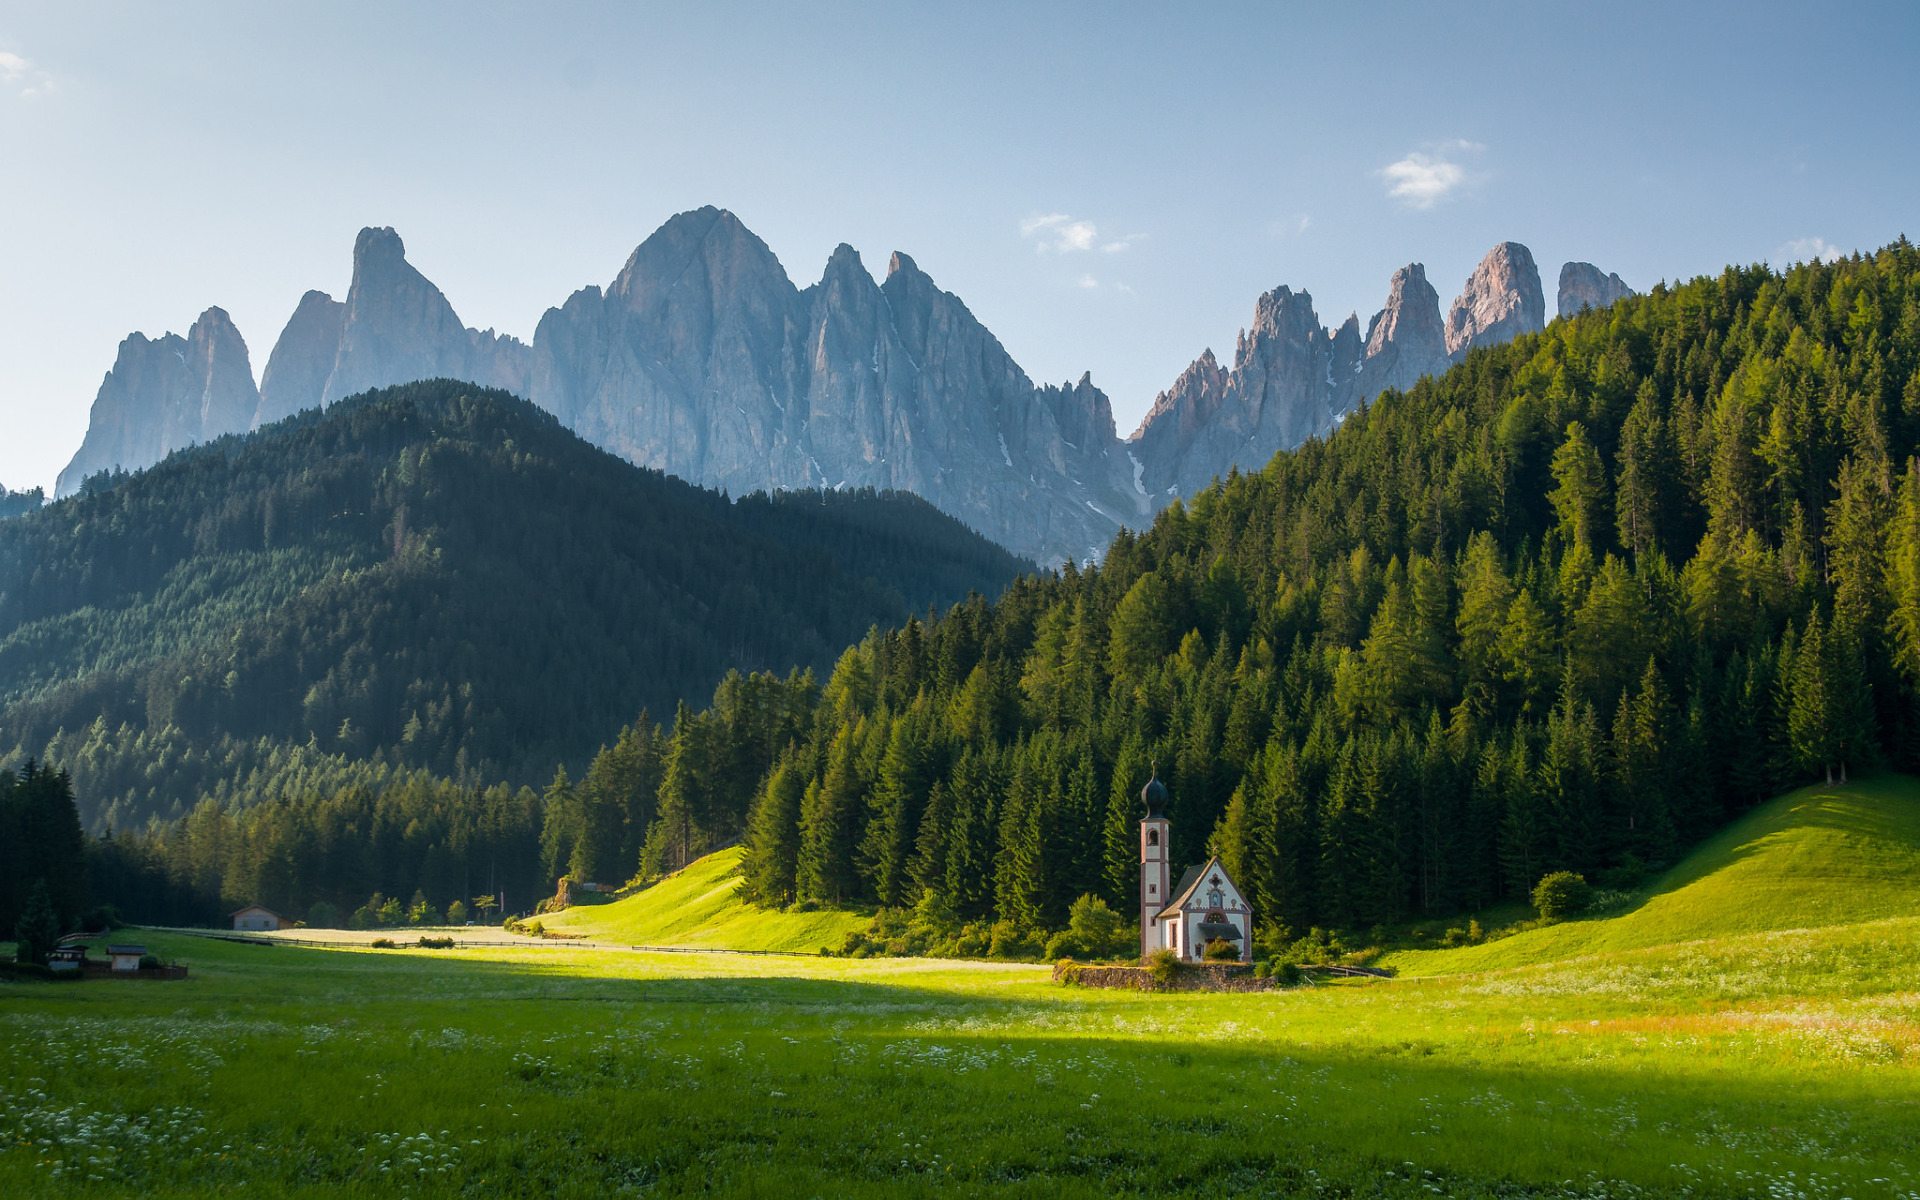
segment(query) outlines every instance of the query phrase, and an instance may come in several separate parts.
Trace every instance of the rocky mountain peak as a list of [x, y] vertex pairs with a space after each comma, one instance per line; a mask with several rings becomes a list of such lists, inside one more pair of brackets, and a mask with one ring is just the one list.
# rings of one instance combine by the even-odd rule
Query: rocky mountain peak
[[337, 355], [346, 316], [346, 305], [317, 290], [309, 290], [302, 297], [271, 352], [260, 382], [260, 403], [252, 427], [269, 424], [306, 409], [318, 407]]
[[170, 332], [155, 340], [136, 332], [124, 340], [92, 406], [88, 431], [79, 450], [59, 476], [55, 494], [65, 496], [77, 491], [85, 478], [102, 470], [145, 468], [174, 450], [248, 429], [259, 404], [245, 342], [225, 311], [213, 306], [200, 315], [185, 338]]
[[1457, 362], [1474, 345], [1502, 344], [1522, 334], [1543, 330], [1545, 322], [1544, 296], [1537, 267], [1528, 247], [1515, 242], [1504, 242], [1493, 247], [1474, 270], [1448, 312], [1445, 327], [1445, 346], [1450, 357]]
[[1584, 307], [1597, 309], [1608, 308], [1619, 299], [1632, 296], [1635, 292], [1616, 274], [1603, 272], [1593, 264], [1582, 262], [1569, 262], [1563, 265], [1558, 284], [1557, 313], [1563, 317], [1577, 315]]
[[888, 269], [888, 279], [899, 273], [920, 274], [918, 266], [910, 256], [903, 252], [895, 251], [890, 257]]

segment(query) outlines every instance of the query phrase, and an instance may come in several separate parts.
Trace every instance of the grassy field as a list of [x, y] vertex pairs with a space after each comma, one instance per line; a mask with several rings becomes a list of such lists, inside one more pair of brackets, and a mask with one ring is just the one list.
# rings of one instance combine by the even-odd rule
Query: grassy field
[[[1785, 798], [1713, 844], [1622, 917], [1555, 928], [1585, 931], [1571, 958], [1534, 933], [1461, 952], [1426, 976], [1254, 995], [1142, 994], [1057, 987], [1042, 968], [1010, 964], [639, 953], [554, 942], [448, 951], [264, 947], [148, 933], [149, 944], [192, 965], [181, 983], [0, 984], [0, 1195], [820, 1196], [1537, 1196], [1602, 1198], [1748, 1196], [1770, 1200], [1920, 1200], [1920, 917], [1894, 914], [1910, 864], [1915, 785], [1896, 781]], [[1743, 932], [1741, 922], [1822, 918], [1794, 889], [1822, 877], [1867, 889], [1870, 920]], [[1536, 937], [1535, 963], [1467, 965], [1523, 937]], [[1667, 944], [1615, 945], [1660, 932]]]
[[1486, 970], [1701, 939], [1772, 930], [1821, 927], [1920, 913], [1920, 782], [1909, 776], [1888, 775], [1836, 787], [1812, 786], [1762, 804], [1711, 839], [1640, 894], [1623, 913], [1547, 926], [1476, 946], [1436, 951], [1402, 951], [1382, 961], [1399, 972], [1422, 974]]
[[737, 873], [742, 851], [737, 847], [711, 854], [639, 893], [608, 904], [578, 906], [540, 918], [546, 929], [632, 945], [767, 950], [812, 953], [824, 947], [839, 948], [848, 932], [866, 928], [872, 918], [844, 912], [785, 913], [760, 911], [745, 904], [734, 894], [742, 879]]

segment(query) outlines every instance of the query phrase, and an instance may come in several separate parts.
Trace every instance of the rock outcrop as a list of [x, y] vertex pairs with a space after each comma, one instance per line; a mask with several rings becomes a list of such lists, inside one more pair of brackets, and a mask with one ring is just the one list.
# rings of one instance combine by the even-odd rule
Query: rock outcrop
[[403, 242], [391, 228], [366, 228], [359, 233], [354, 250], [354, 273], [341, 318], [341, 331], [334, 361], [318, 400], [323, 406], [368, 389], [434, 377], [466, 380], [523, 394], [527, 392], [531, 357], [527, 347], [513, 338], [465, 328], [441, 292], [405, 260]]
[[1610, 307], [1616, 300], [1634, 295], [1633, 290], [1616, 274], [1601, 272], [1598, 267], [1586, 262], [1569, 262], [1564, 264], [1559, 278], [1557, 312], [1560, 317], [1576, 316], [1585, 307], [1598, 309]]
[[1393, 274], [1386, 303], [1371, 319], [1363, 339], [1353, 316], [1334, 331], [1321, 327], [1308, 294], [1281, 287], [1259, 299], [1252, 329], [1240, 334], [1232, 371], [1221, 370], [1210, 349], [1159, 396], [1127, 447], [1155, 504], [1193, 494], [1233, 469], [1258, 470], [1276, 453], [1328, 433], [1349, 412], [1388, 389], [1409, 390], [1424, 376], [1441, 374], [1473, 346], [1496, 344], [1544, 327], [1544, 300], [1534, 260], [1526, 247], [1509, 241], [1493, 248], [1475, 270], [1445, 321], [1422, 263], [1409, 264]]
[[1333, 331], [1321, 326], [1309, 294], [1281, 287], [1259, 298], [1251, 330], [1240, 333], [1232, 371], [1221, 370], [1210, 349], [1160, 395], [1127, 446], [1145, 487], [1157, 503], [1196, 492], [1232, 469], [1258, 470], [1278, 451], [1328, 433], [1349, 410], [1387, 388], [1409, 388], [1423, 376], [1443, 370], [1448, 362], [1437, 297], [1420, 264], [1410, 264], [1393, 275], [1386, 305], [1371, 320], [1364, 340], [1354, 315]]
[[879, 487], [913, 491], [1016, 552], [1048, 563], [1100, 554], [1122, 523], [1138, 523], [1151, 512], [1114, 432], [1110, 403], [1087, 379], [1064, 387], [1036, 387], [959, 299], [941, 290], [906, 254], [893, 254], [885, 282], [877, 285], [851, 246], [836, 248], [819, 283], [799, 291], [768, 247], [727, 211], [709, 208], [676, 216], [642, 244], [605, 290], [589, 286], [543, 317], [535, 334], [531, 397], [583, 436], [637, 463], [738, 493], [762, 488]]
[[1512, 241], [1495, 246], [1474, 270], [1450, 309], [1446, 321], [1446, 350], [1454, 361], [1461, 361], [1472, 346], [1504, 344], [1523, 334], [1541, 331], [1545, 324], [1544, 297], [1538, 269], [1528, 248]]
[[254, 429], [307, 409], [319, 407], [340, 348], [347, 306], [316, 290], [305, 293], [273, 348], [261, 378], [259, 408], [254, 423]]
[[103, 470], [142, 468], [158, 461], [171, 451], [249, 429], [259, 403], [245, 342], [225, 311], [214, 306], [201, 314], [184, 338], [170, 332], [155, 340], [134, 332], [120, 344], [115, 364], [107, 374], [93, 402], [88, 431], [79, 450], [58, 477], [56, 495], [73, 495], [87, 477]]

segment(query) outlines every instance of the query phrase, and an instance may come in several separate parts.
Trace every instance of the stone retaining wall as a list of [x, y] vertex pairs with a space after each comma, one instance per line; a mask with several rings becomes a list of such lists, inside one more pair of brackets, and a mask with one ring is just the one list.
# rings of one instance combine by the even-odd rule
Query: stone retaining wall
[[1162, 984], [1154, 979], [1149, 969], [1135, 966], [1085, 966], [1069, 963], [1056, 963], [1053, 972], [1053, 981], [1089, 987], [1150, 991], [1250, 992], [1271, 990], [1274, 985], [1271, 978], [1253, 978], [1251, 966], [1244, 964], [1180, 964], [1171, 984]]

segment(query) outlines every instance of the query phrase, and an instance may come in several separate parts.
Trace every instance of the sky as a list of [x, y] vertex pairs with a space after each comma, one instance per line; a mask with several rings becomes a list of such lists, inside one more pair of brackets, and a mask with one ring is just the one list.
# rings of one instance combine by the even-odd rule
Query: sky
[[1746, 262], [1784, 263], [1917, 237], [1920, 4], [1671, 4], [913, 4], [42, 4], [0, 0], [0, 485], [47, 487], [81, 442], [93, 396], [127, 333], [184, 332], [206, 306], [225, 307], [247, 340], [256, 377], [303, 291], [346, 292], [357, 229], [390, 224], [467, 324], [530, 338], [541, 313], [583, 286], [609, 283], [633, 248], [672, 214], [710, 203], [736, 212], [805, 287], [843, 241], [880, 277], [898, 249], [969, 306], [1038, 382], [1091, 377], [1111, 398], [1122, 435], [1205, 347], [1227, 360], [1261, 293], [1283, 284], [1310, 293], [1325, 324], [1379, 309], [1394, 269], [1417, 260], [1446, 304], [1495, 242], [1522, 241], [1540, 264], [1550, 312], [1561, 263], [1587, 260], [1641, 288]]

